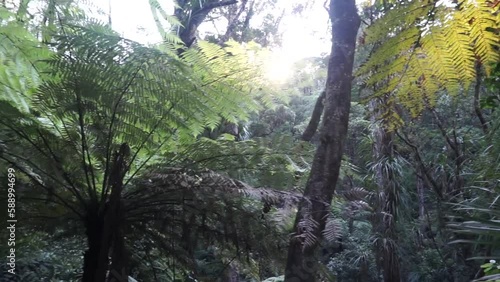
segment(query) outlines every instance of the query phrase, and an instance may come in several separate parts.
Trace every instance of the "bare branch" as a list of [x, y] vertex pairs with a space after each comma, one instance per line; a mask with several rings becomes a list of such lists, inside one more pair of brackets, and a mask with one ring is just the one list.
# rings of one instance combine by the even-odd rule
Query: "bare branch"
[[326, 91], [322, 91], [320, 95], [317, 100], [309, 123], [307, 127], [301, 137], [302, 141], [310, 141], [316, 132], [323, 112], [324, 106], [324, 101], [326, 93]]

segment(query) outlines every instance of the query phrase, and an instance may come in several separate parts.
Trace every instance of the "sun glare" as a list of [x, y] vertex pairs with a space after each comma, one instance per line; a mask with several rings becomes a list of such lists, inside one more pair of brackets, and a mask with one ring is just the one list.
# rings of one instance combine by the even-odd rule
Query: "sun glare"
[[279, 50], [275, 50], [271, 53], [272, 57], [267, 63], [265, 67], [267, 76], [269, 80], [273, 82], [278, 84], [282, 84], [286, 82], [289, 77], [291, 73], [291, 69], [294, 61], [287, 60], [285, 56]]
[[301, 16], [293, 15], [288, 15], [281, 23], [280, 28], [282, 32], [282, 47], [273, 49], [272, 58], [267, 69], [269, 75], [269, 79], [277, 83], [283, 83], [288, 79], [292, 71], [293, 64], [303, 58], [319, 56], [323, 53], [329, 52], [331, 46], [328, 28], [328, 15], [322, 6], [317, 4], [322, 1], [317, 1], [317, 3]]
[[[299, 60], [308, 57], [319, 56], [323, 53], [328, 52], [331, 44], [328, 32], [328, 15], [322, 5], [321, 1], [316, 1], [315, 5], [305, 12], [300, 16], [289, 13], [283, 18], [280, 25], [280, 29], [282, 38], [282, 46], [278, 48], [273, 48], [270, 58], [265, 66], [265, 71], [269, 79], [275, 83], [280, 84], [284, 83], [289, 77], [291, 73], [293, 64]], [[119, 32], [124, 37], [146, 44], [159, 42], [161, 38], [158, 32], [147, 0], [111, 0], [111, 13], [113, 28]], [[104, 11], [109, 11], [108, 3], [95, 0], [93, 2]], [[201, 31], [209, 28], [213, 29], [213, 25], [200, 27]], [[170, 11], [170, 3], [165, 8]], [[290, 8], [286, 10], [290, 13]]]

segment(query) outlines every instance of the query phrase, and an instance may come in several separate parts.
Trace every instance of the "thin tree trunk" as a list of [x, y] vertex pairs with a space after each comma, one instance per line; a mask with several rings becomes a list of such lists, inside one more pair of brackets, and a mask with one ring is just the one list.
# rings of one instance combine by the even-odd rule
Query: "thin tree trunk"
[[397, 212], [399, 201], [399, 188], [395, 180], [395, 173], [393, 168], [394, 148], [394, 134], [390, 132], [381, 124], [377, 121], [380, 119], [381, 113], [379, 109], [379, 105], [391, 107], [390, 103], [385, 97], [380, 100], [372, 100], [370, 104], [374, 126], [373, 134], [374, 138], [373, 155], [374, 161], [377, 165], [374, 172], [376, 177], [377, 191], [378, 195], [377, 214], [373, 225], [377, 232], [381, 236], [375, 245], [376, 251], [379, 257], [378, 267], [382, 267], [384, 282], [396, 282], [401, 281], [399, 260], [397, 248], [397, 237], [396, 230]]
[[316, 151], [311, 171], [304, 193], [304, 199], [300, 203], [294, 226], [295, 236], [291, 237], [288, 253], [285, 275], [285, 282], [316, 282], [318, 258], [314, 256], [326, 222], [326, 218], [329, 212], [331, 202], [339, 174], [344, 145], [347, 133], [350, 106], [352, 73], [357, 33], [360, 24], [360, 20], [354, 0], [330, 0], [330, 17], [332, 24], [332, 49], [328, 69], [328, 76], [325, 91], [326, 91], [324, 116], [320, 131], [320, 143]]
[[[178, 34], [180, 38], [188, 49], [194, 42], [196, 38], [196, 32], [199, 26], [206, 18], [213, 9], [234, 4], [238, 2], [235, 0], [222, 0], [220, 1], [214, 1], [203, 3], [202, 4], [200, 0], [200, 7], [192, 8], [191, 9], [186, 6], [189, 4], [183, 1], [177, 3], [178, 7], [175, 9], [174, 14], [181, 22], [183, 24], [179, 28]], [[190, 14], [185, 14], [187, 10]]]
[[300, 138], [304, 141], [310, 141], [316, 132], [324, 109], [324, 100], [326, 92], [322, 91], [316, 102], [312, 115], [307, 127]]
[[30, 0], [21, 0], [19, 4], [19, 7], [16, 14], [17, 20], [22, 22], [26, 16], [28, 12], [28, 6], [30, 2]]
[[239, 9], [234, 12], [236, 13], [228, 13], [227, 17], [228, 21], [228, 25], [225, 34], [221, 36], [218, 42], [221, 46], [225, 43], [232, 37], [235, 30], [238, 24], [238, 21], [243, 11], [245, 11], [248, 0], [241, 0], [240, 4]]
[[407, 145], [413, 150], [414, 154], [414, 159], [416, 163], [415, 170], [421, 172], [423, 178], [428, 186], [432, 188], [436, 195], [438, 201], [444, 200], [443, 189], [441, 185], [435, 180], [430, 172], [432, 169], [425, 164], [421, 155], [419, 149], [407, 136], [405, 137], [397, 132], [396, 131], [396, 135]]
[[425, 218], [425, 199], [424, 186], [424, 182], [421, 177], [417, 173], [416, 175], [416, 185], [418, 197], [419, 207], [419, 220], [422, 226], [423, 224], [424, 226]]
[[56, 9], [56, 0], [49, 0], [47, 9], [44, 13], [44, 15], [42, 21], [43, 26], [47, 28], [42, 30], [42, 38], [43, 42], [48, 43], [51, 41], [50, 33], [54, 31], [50, 29], [54, 28], [53, 27], [55, 19]]
[[481, 62], [477, 59], [475, 64], [476, 76], [476, 82], [474, 90], [474, 108], [476, 115], [478, 118], [480, 122], [480, 124], [484, 134], [487, 134], [488, 130], [488, 126], [486, 120], [483, 115], [479, 102], [480, 98], [481, 86]]
[[108, 24], [111, 29], [112, 27], [112, 7], [111, 0], [108, 0]]
[[456, 130], [454, 126], [450, 136], [446, 131], [444, 123], [438, 115], [436, 111], [432, 109], [432, 112], [442, 136], [445, 140], [452, 152], [448, 154], [448, 158], [455, 164], [454, 169], [451, 180], [448, 180], [447, 186], [448, 188], [447, 192], [449, 197], [455, 201], [459, 200], [452, 198], [462, 192], [465, 181], [462, 175], [462, 169], [464, 161], [464, 156], [463, 151], [457, 137]]

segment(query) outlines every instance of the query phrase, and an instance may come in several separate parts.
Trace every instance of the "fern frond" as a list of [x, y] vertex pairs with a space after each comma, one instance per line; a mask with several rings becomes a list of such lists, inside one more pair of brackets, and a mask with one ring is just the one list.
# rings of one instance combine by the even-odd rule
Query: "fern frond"
[[334, 242], [342, 236], [342, 224], [340, 220], [331, 216], [327, 219], [325, 228], [323, 231], [323, 238], [328, 242]]
[[[50, 56], [49, 50], [40, 45], [35, 37], [17, 21], [13, 20], [0, 24], [0, 100], [9, 102], [13, 106], [26, 113], [30, 111], [30, 99], [36, 88], [40, 82], [40, 76], [39, 71], [43, 69], [43, 65], [38, 62], [45, 59]], [[14, 15], [5, 8], [0, 6], [0, 11], [6, 19]]]
[[460, 2], [461, 8], [457, 16], [462, 22], [466, 22], [469, 28], [468, 33], [470, 40], [474, 47], [474, 51], [485, 67], [487, 75], [491, 73], [493, 65], [496, 62], [500, 59], [500, 53], [498, 48], [500, 47], [500, 35], [499, 37], [500, 19], [499, 10], [489, 1], [482, 0], [476, 1], [465, 0]]
[[272, 138], [256, 138], [249, 140], [237, 142], [230, 140], [213, 140], [206, 138], [202, 138], [183, 149], [180, 153], [168, 158], [171, 165], [195, 169], [207, 168], [219, 172], [223, 172], [234, 178], [242, 180], [258, 187], [262, 186], [280, 189], [300, 186], [298, 181], [304, 180], [301, 176], [306, 174], [309, 169], [314, 149], [310, 144], [303, 142], [297, 142], [290, 136], [276, 136]]
[[369, 193], [367, 190], [361, 187], [354, 187], [354, 188], [343, 191], [339, 193], [339, 194], [347, 200], [350, 201], [355, 201], [364, 199]]
[[[367, 62], [359, 69], [358, 74], [362, 76], [367, 87], [377, 90], [372, 97], [390, 96], [389, 100], [401, 104], [410, 111], [412, 116], [417, 116], [427, 107], [434, 107], [441, 93], [457, 95], [466, 91], [475, 80], [476, 75], [475, 62], [480, 59], [488, 75], [494, 63], [499, 60], [499, 38], [498, 34], [499, 14], [487, 1], [473, 1], [465, 0], [459, 2], [457, 8], [451, 8], [435, 1], [413, 1], [409, 3], [403, 3], [388, 11], [367, 29], [366, 41], [377, 46]], [[392, 108], [387, 108], [383, 116], [389, 118], [388, 123], [391, 129], [399, 126], [393, 123], [402, 121], [394, 112]]]
[[297, 224], [297, 228], [301, 230], [301, 231], [300, 235], [296, 236], [296, 237], [301, 239], [303, 243], [303, 248], [309, 247], [314, 245], [317, 243], [318, 239], [314, 234], [314, 230], [318, 228], [319, 224], [319, 223], [314, 220], [310, 214], [311, 213], [305, 213], [305, 215], [303, 219]]
[[[261, 205], [282, 205], [286, 202], [298, 203], [301, 196], [290, 193], [253, 188], [246, 184], [209, 170], [195, 171], [186, 169], [170, 168], [162, 168], [143, 175], [137, 179], [124, 195], [124, 204], [127, 211], [127, 220], [141, 232], [132, 234], [145, 234], [160, 245], [161, 249], [170, 250], [165, 255], [172, 256], [182, 265], [186, 267], [192, 266], [192, 245], [194, 241], [203, 242], [209, 245], [224, 245], [225, 249], [233, 249], [238, 257], [241, 252], [251, 252], [263, 258], [271, 258], [281, 255], [275, 251], [278, 244], [285, 244], [287, 237], [279, 231], [272, 220], [267, 220], [261, 213]], [[174, 246], [169, 242], [175, 242]], [[169, 241], [168, 245], [162, 246]], [[171, 252], [178, 249], [178, 252]]]

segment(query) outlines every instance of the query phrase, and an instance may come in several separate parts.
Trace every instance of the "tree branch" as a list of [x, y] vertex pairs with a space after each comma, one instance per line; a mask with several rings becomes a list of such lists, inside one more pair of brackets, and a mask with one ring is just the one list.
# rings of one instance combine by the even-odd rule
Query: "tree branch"
[[213, 2], [208, 3], [202, 7], [201, 8], [200, 10], [194, 12], [193, 15], [196, 15], [202, 13], [209, 12], [214, 9], [220, 7], [236, 4], [238, 2], [235, 0], [227, 0], [229, 1]]
[[395, 134], [406, 144], [410, 147], [411, 147], [414, 152], [415, 158], [419, 167], [420, 171], [424, 173], [424, 178], [433, 189], [437, 195], [440, 200], [444, 199], [443, 198], [442, 192], [439, 185], [437, 183], [434, 179], [430, 174], [420, 154], [420, 152], [417, 146], [412, 143], [409, 139], [404, 137], [400, 135], [398, 131], [395, 131]]
[[323, 112], [324, 106], [324, 100], [326, 93], [326, 91], [322, 91], [316, 102], [311, 118], [307, 127], [301, 137], [302, 141], [310, 141], [316, 132]]

